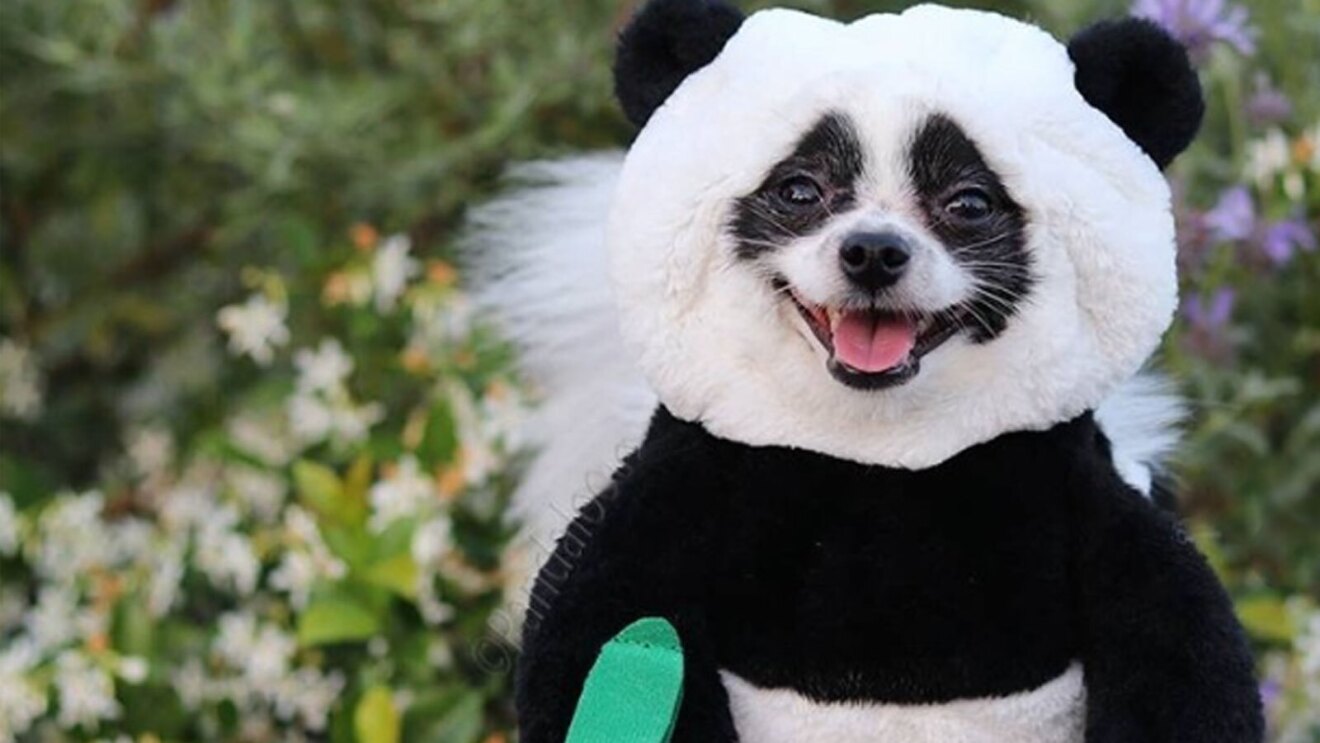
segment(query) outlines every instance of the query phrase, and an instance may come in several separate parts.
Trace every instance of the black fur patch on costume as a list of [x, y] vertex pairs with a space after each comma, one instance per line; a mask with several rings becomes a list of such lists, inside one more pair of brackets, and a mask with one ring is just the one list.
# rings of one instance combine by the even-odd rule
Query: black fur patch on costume
[[[969, 304], [971, 339], [982, 343], [999, 335], [1032, 288], [1031, 261], [1026, 246], [1027, 217], [1023, 208], [1016, 203], [998, 175], [986, 162], [977, 146], [953, 120], [944, 115], [933, 115], [916, 133], [909, 151], [909, 172], [929, 229], [939, 238], [954, 259], [966, 268], [978, 280], [974, 298]], [[988, 199], [992, 210], [986, 219], [968, 223], [954, 218], [947, 209], [950, 199], [967, 189], [974, 189]]]
[[[775, 164], [756, 191], [738, 200], [735, 206], [731, 229], [737, 241], [736, 253], [740, 258], [751, 259], [819, 229], [831, 217], [851, 207], [855, 197], [854, 188], [865, 167], [864, 153], [854, 126], [847, 116], [839, 113], [827, 113], [803, 136], [789, 156]], [[824, 200], [807, 208], [797, 207], [784, 199], [780, 191], [790, 179], [810, 178], [821, 190]]]
[[1156, 24], [1145, 19], [1129, 18], [1121, 20], [1100, 22], [1078, 33], [1068, 44], [1068, 52], [1076, 66], [1075, 85], [1086, 100], [1109, 117], [1163, 169], [1189, 145], [1199, 129], [1205, 110], [1200, 82], [1184, 47]]
[[650, 0], [622, 31], [618, 42], [614, 67], [615, 93], [628, 119], [640, 128], [688, 75], [710, 63], [739, 28], [745, 17], [738, 9], [720, 0]]
[[1011, 433], [964, 451], [942, 464], [919, 472], [860, 465], [792, 448], [747, 446], [720, 439], [661, 410], [640, 449], [627, 459], [608, 491], [586, 508], [538, 579], [526, 627], [517, 683], [517, 704], [524, 743], [562, 742], [585, 676], [603, 643], [636, 618], [662, 615], [678, 628], [686, 653], [685, 689], [673, 743], [718, 743], [737, 739], [719, 671], [725, 668], [760, 686], [788, 688], [819, 700], [932, 703], [1025, 691], [1059, 675], [1072, 660], [1082, 661], [1087, 689], [1088, 743], [1137, 743], [1176, 740], [1254, 743], [1262, 737], [1260, 704], [1247, 645], [1222, 587], [1175, 520], [1122, 482], [1113, 467], [1109, 445], [1089, 414], [1042, 432]]

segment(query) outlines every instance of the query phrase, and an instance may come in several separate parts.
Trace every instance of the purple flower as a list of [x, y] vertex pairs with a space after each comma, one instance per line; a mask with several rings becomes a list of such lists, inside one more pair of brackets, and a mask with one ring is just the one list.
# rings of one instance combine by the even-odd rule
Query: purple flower
[[1221, 241], [1242, 241], [1252, 236], [1256, 229], [1257, 222], [1255, 208], [1250, 192], [1246, 187], [1238, 186], [1223, 191], [1216, 205], [1204, 215], [1204, 223], [1210, 230], [1214, 238]]
[[1183, 314], [1194, 330], [1210, 335], [1215, 335], [1225, 327], [1230, 319], [1235, 301], [1234, 289], [1225, 287], [1218, 290], [1207, 301], [1197, 294], [1186, 299], [1183, 304]]
[[1281, 699], [1283, 692], [1283, 686], [1279, 681], [1272, 679], [1265, 679], [1260, 682], [1259, 687], [1260, 698], [1264, 707], [1269, 711]]
[[1307, 223], [1301, 219], [1287, 219], [1272, 224], [1266, 228], [1260, 240], [1260, 248], [1277, 267], [1288, 263], [1298, 249], [1309, 252], [1317, 249], [1317, 238]]
[[1132, 10], [1133, 15], [1149, 19], [1163, 27], [1186, 46], [1193, 61], [1200, 63], [1208, 58], [1211, 48], [1218, 42], [1228, 43], [1246, 56], [1255, 52], [1255, 31], [1248, 26], [1248, 12], [1243, 6], [1228, 5], [1226, 0], [1135, 0]]
[[1293, 106], [1291, 100], [1274, 86], [1267, 75], [1261, 73], [1256, 76], [1253, 91], [1246, 103], [1245, 108], [1248, 117], [1253, 124], [1259, 127], [1264, 127], [1283, 122], [1291, 117]]

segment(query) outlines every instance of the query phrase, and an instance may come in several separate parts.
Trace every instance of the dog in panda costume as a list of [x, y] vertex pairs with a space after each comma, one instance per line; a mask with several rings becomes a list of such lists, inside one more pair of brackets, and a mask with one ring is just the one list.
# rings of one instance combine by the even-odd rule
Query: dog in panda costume
[[640, 131], [627, 153], [530, 166], [523, 175], [539, 182], [478, 212], [484, 299], [499, 311], [547, 394], [535, 431], [543, 444], [518, 504], [534, 529], [580, 494], [586, 473], [608, 473], [547, 562], [531, 594], [516, 689], [523, 743], [560, 743], [601, 646], [639, 617], [663, 617], [678, 631], [686, 662], [672, 740], [681, 743], [1151, 742], [1242, 743], [1261, 740], [1263, 724], [1250, 654], [1223, 589], [1174, 518], [1152, 503], [1153, 468], [1178, 409], [1141, 370], [1169, 324], [1177, 303], [1174, 227], [1163, 168], [1191, 142], [1204, 111], [1199, 84], [1182, 47], [1155, 26], [1135, 18], [1097, 24], [1063, 44], [1033, 26], [990, 13], [926, 5], [843, 23], [783, 9], [744, 15], [718, 0], [651, 0], [621, 34], [615, 71], [617, 96]]

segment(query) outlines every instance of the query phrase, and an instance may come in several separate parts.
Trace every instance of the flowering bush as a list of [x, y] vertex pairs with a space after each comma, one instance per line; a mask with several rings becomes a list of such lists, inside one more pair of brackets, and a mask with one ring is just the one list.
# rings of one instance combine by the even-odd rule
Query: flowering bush
[[[0, 741], [29, 730], [48, 735], [120, 732], [169, 739], [297, 740], [306, 736], [365, 741], [478, 739], [506, 684], [508, 656], [481, 646], [490, 614], [499, 607], [504, 506], [522, 401], [496, 345], [484, 338], [448, 263], [414, 259], [405, 235], [379, 240], [363, 225], [353, 254], [323, 275], [322, 291], [304, 295], [269, 270], [246, 271], [251, 294], [215, 313], [234, 364], [261, 367], [260, 382], [235, 398], [217, 425], [182, 441], [164, 425], [145, 423], [126, 430], [124, 447], [92, 490], [54, 492], [18, 510], [13, 497], [0, 491], [0, 558], [5, 578], [0, 607]], [[294, 334], [286, 321], [293, 314], [319, 329], [314, 339]], [[393, 362], [374, 370], [369, 364], [388, 349]], [[25, 377], [4, 390], [27, 392]]]
[[[6, 102], [0, 109], [0, 740], [494, 742], [511, 739], [506, 551], [512, 527], [502, 515], [519, 463], [518, 420], [526, 402], [506, 349], [474, 316], [448, 252], [464, 206], [482, 197], [506, 161], [626, 141], [627, 130], [608, 99], [609, 30], [626, 12], [616, 0], [516, 6], [484, 0], [329, 2], [0, 2], [0, 59]], [[1184, 38], [1203, 74], [1211, 110], [1204, 137], [1174, 169], [1186, 300], [1161, 362], [1185, 382], [1192, 413], [1178, 469], [1191, 530], [1229, 586], [1261, 656], [1262, 686], [1275, 742], [1320, 742], [1320, 294], [1320, 249], [1320, 1], [1138, 0], [1128, 8]], [[1061, 32], [1122, 8], [1116, 0], [978, 2], [1035, 18]], [[812, 9], [847, 16], [899, 3], [818, 0]]]

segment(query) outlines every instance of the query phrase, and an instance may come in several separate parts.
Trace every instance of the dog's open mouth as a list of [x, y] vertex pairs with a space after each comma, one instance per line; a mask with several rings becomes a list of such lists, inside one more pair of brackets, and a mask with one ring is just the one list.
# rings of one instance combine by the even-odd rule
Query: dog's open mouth
[[817, 340], [829, 356], [828, 369], [834, 377], [847, 385], [862, 389], [877, 389], [894, 386], [911, 380], [919, 372], [921, 358], [951, 338], [961, 325], [956, 314], [951, 312], [929, 313], [917, 311], [894, 311], [882, 309], [843, 309], [814, 305], [790, 289], [787, 293]]

